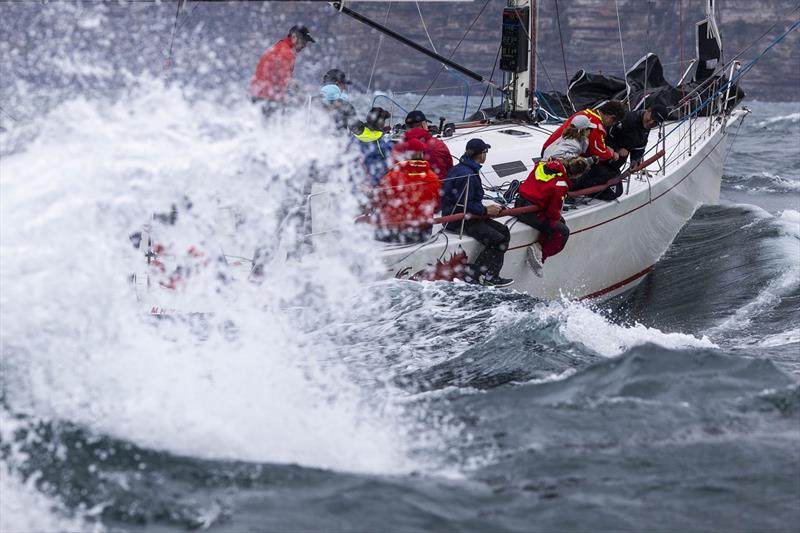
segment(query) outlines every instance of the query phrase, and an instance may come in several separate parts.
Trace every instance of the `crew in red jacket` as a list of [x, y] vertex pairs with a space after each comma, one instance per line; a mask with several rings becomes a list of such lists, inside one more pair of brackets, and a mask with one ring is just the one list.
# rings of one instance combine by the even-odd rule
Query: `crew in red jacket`
[[373, 205], [376, 214], [375, 219], [378, 226], [377, 236], [380, 240], [405, 243], [419, 242], [428, 238], [432, 226], [430, 220], [440, 207], [440, 181], [423, 157], [425, 145], [417, 139], [410, 139], [399, 144], [394, 152], [404, 157], [383, 176], [378, 185]]
[[429, 122], [423, 112], [419, 110], [415, 110], [408, 113], [405, 122], [409, 134], [410, 132], [419, 128], [428, 132], [429, 137], [424, 140], [425, 146], [424, 157], [430, 164], [431, 168], [441, 181], [447, 174], [454, 165], [452, 156], [446, 144], [440, 139], [431, 135], [428, 131], [428, 124]]
[[255, 102], [261, 101], [283, 103], [286, 96], [286, 91], [294, 70], [296, 54], [300, 53], [306, 46], [308, 42], [315, 42], [306, 26], [296, 25], [289, 30], [287, 37], [279, 41], [262, 55], [257, 65], [254, 76], [248, 89], [248, 93]]
[[587, 109], [577, 112], [564, 122], [547, 140], [543, 146], [542, 153], [551, 144], [560, 138], [563, 132], [577, 115], [585, 115], [596, 127], [589, 132], [587, 151], [581, 155], [585, 157], [594, 156], [600, 161], [616, 160], [621, 156], [627, 156], [627, 151], [623, 154], [619, 154], [605, 144], [607, 132], [615, 123], [623, 119], [626, 111], [620, 101], [610, 100], [601, 105], [597, 110]]
[[519, 189], [519, 195], [515, 207], [534, 205], [538, 207], [537, 212], [520, 214], [516, 218], [539, 231], [538, 241], [528, 248], [528, 261], [535, 274], [541, 277], [544, 260], [562, 251], [569, 236], [569, 229], [561, 215], [562, 206], [573, 180], [578, 178], [588, 171], [591, 165], [587, 158], [575, 158], [564, 162], [558, 160], [540, 161]]

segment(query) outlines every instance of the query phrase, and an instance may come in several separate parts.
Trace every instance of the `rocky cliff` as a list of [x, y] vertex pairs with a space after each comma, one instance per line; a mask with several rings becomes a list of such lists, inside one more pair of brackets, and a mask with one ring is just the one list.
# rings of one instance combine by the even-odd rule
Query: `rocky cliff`
[[[697, 0], [617, 0], [539, 0], [538, 55], [539, 88], [563, 90], [569, 77], [580, 68], [617, 75], [622, 75], [623, 67], [616, 8], [618, 4], [625, 64], [628, 68], [648, 51], [661, 56], [669, 80], [675, 82], [695, 53], [695, 23], [703, 17], [704, 2]], [[427, 88], [440, 69], [438, 64], [388, 39], [381, 40], [376, 32], [343, 16], [329, 14], [326, 7], [272, 2], [263, 8], [290, 18], [313, 20], [316, 32], [336, 53], [337, 60], [359, 81], [366, 84], [372, 74], [372, 87], [402, 91], [418, 91]], [[477, 0], [468, 3], [420, 2], [419, 6], [436, 49], [486, 76], [491, 73], [499, 45], [500, 13], [506, 1], [500, 0]], [[723, 39], [725, 60], [730, 58], [755, 41], [775, 23], [776, 27], [740, 56], [743, 64], [755, 57], [776, 36], [800, 16], [800, 9], [788, 15], [798, 4], [796, 0], [720, 0], [718, 19]], [[800, 29], [791, 34], [768, 54], [746, 78], [743, 85], [750, 98], [765, 100], [800, 100], [800, 33]], [[351, 2], [349, 6], [422, 43], [430, 45], [415, 2]], [[438, 75], [434, 89], [461, 84], [453, 75]], [[372, 72], [377, 53], [377, 66]]]

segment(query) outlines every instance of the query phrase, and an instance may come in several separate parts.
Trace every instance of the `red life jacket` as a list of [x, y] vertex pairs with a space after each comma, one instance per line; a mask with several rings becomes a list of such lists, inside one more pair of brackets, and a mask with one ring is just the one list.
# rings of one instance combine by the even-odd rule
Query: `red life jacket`
[[392, 227], [427, 227], [431, 225], [426, 222], [440, 209], [440, 183], [436, 174], [432, 171], [428, 162], [423, 160], [408, 160], [395, 164], [381, 179], [377, 188], [373, 205], [378, 215], [378, 223]]
[[568, 178], [565, 167], [559, 161], [540, 161], [519, 188], [520, 196], [539, 207], [538, 216], [551, 221], [560, 221], [563, 202], [571, 186], [571, 182]]
[[551, 135], [544, 144], [542, 152], [549, 146], [562, 136], [563, 132], [569, 125], [574, 117], [580, 115], [584, 115], [597, 127], [591, 130], [588, 137], [588, 145], [587, 152], [580, 155], [585, 156], [597, 156], [599, 160], [609, 160], [613, 159], [614, 151], [605, 145], [606, 131], [602, 121], [602, 117], [593, 110], [587, 109], [578, 112], [573, 115], [567, 120], [556, 130]]
[[295, 54], [290, 37], [286, 37], [278, 42], [263, 54], [257, 65], [254, 76], [248, 89], [248, 94], [253, 97], [276, 101], [282, 101], [287, 87], [292, 76], [295, 64]]
[[421, 128], [414, 128], [407, 131], [403, 138], [407, 139], [414, 138], [421, 140], [425, 145], [424, 153], [425, 158], [430, 164], [431, 168], [440, 180], [445, 178], [447, 174], [453, 167], [453, 158], [446, 144], [440, 139], [432, 136], [428, 131]]

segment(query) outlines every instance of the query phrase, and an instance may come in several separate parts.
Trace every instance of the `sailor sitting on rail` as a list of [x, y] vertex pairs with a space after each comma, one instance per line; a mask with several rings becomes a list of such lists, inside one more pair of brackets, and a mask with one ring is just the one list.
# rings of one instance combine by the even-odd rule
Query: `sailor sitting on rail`
[[467, 219], [468, 215], [498, 215], [502, 208], [497, 204], [483, 206], [484, 191], [481, 181], [480, 173], [481, 165], [485, 162], [490, 145], [477, 138], [468, 141], [464, 155], [460, 158], [460, 162], [449, 171], [442, 185], [442, 214], [446, 216], [463, 213], [464, 219], [444, 224], [446, 231], [457, 233], [463, 232], [483, 244], [485, 248], [468, 269], [465, 280], [489, 286], [503, 287], [511, 284], [514, 280], [500, 277], [506, 251], [510, 240], [510, 232], [506, 225], [494, 220], [478, 218]]
[[536, 275], [542, 277], [543, 261], [563, 250], [570, 233], [561, 214], [564, 199], [572, 185], [572, 181], [577, 179], [588, 171], [591, 165], [590, 160], [578, 157], [565, 161], [555, 159], [539, 161], [520, 188], [515, 207], [534, 205], [539, 208], [536, 212], [524, 213], [516, 216], [520, 221], [531, 226], [539, 231], [538, 242], [534, 242], [527, 250], [528, 262]]
[[430, 167], [429, 163], [423, 159], [424, 145], [420, 140], [411, 139], [398, 144], [396, 152], [401, 159], [382, 177], [374, 194], [373, 206], [375, 211], [374, 220], [378, 226], [376, 237], [380, 240], [405, 244], [424, 241], [430, 236], [433, 216], [439, 209], [440, 197], [440, 181]]

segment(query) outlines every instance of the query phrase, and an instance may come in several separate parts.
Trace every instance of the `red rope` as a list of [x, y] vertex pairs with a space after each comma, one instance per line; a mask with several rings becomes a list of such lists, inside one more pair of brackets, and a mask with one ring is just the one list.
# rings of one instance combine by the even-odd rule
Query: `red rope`
[[[426, 220], [404, 222], [403, 227], [416, 224], [420, 225], [443, 224], [464, 220], [479, 220], [503, 217], [535, 212], [539, 210], [538, 206], [531, 205], [522, 207], [506, 209], [501, 210], [497, 215], [480, 215], [469, 213], [460, 213], [436, 217]], [[633, 167], [616, 177], [603, 184], [568, 192], [568, 196], [572, 198], [580, 196], [595, 194], [621, 182], [627, 178], [632, 174], [640, 171], [652, 164], [665, 155], [665, 150], [660, 150], [637, 166]], [[370, 215], [361, 215], [354, 221], [358, 223], [370, 221]], [[397, 226], [396, 224], [377, 224], [382, 227], [390, 227]]]

